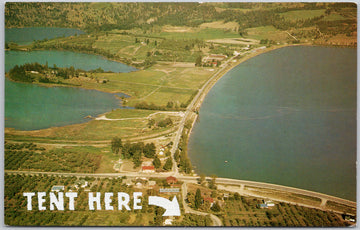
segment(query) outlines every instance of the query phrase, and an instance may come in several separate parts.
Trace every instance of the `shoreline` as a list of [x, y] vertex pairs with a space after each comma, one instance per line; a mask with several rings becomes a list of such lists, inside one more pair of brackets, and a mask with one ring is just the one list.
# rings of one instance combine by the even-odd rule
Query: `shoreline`
[[[262, 52], [258, 52], [248, 55], [245, 56], [235, 63], [235, 64], [228, 66], [229, 68], [222, 74], [217, 78], [213, 80], [216, 80], [213, 84], [208, 86], [205, 92], [202, 92], [202, 94], [199, 99], [195, 104], [194, 107], [200, 109], [201, 106], [207, 95], [210, 91], [220, 79], [224, 76], [231, 70], [237, 66], [252, 58], [265, 53], [279, 49], [287, 47], [298, 46], [314, 46], [316, 45], [306, 44], [287, 44], [289, 45], [275, 46], [268, 48], [262, 50]], [[189, 131], [188, 135], [188, 139], [189, 141], [193, 128], [193, 127], [197, 120], [199, 116], [199, 114], [195, 114], [195, 118]], [[208, 81], [209, 81], [210, 84], [211, 79], [211, 77]], [[205, 85], [207, 82], [203, 84]]]
[[[278, 46], [275, 46], [260, 50], [260, 52], [257, 51], [248, 55], [246, 55], [234, 64], [232, 66], [232, 63], [228, 66], [224, 68], [226, 71], [215, 78], [215, 83], [211, 78], [203, 85], [210, 84], [204, 88], [204, 92], [202, 92], [198, 99], [194, 104], [192, 110], [199, 111], [201, 106], [210, 90], [214, 87], [217, 82], [231, 70], [237, 66], [256, 56], [270, 52], [279, 49], [287, 47], [301, 46], [318, 47], [325, 47], [308, 43], [303, 44], [290, 44]], [[194, 126], [196, 122], [199, 118], [199, 113], [195, 113], [193, 121], [191, 127], [188, 132], [187, 139], [188, 146], [187, 151], [190, 161], [191, 159], [189, 152], [189, 142]], [[322, 194], [322, 193], [304, 189], [302, 188], [291, 187], [296, 189], [309, 191], [312, 192]], [[332, 48], [343, 48], [345, 47], [329, 46], [327, 47]], [[273, 184], [277, 186], [288, 187], [290, 186], [285, 185], [281, 185]], [[337, 197], [337, 198], [354, 202], [354, 201], [343, 198]], [[199, 174], [200, 172], [194, 169], [193, 168], [194, 173]], [[228, 178], [230, 179], [239, 180], [243, 179], [232, 178]], [[272, 184], [265, 182], [259, 182], [257, 183]], [[336, 197], [335, 195], [328, 195], [331, 196]], [[345, 48], [351, 48], [350, 46]], [[220, 73], [223, 70], [219, 70]]]

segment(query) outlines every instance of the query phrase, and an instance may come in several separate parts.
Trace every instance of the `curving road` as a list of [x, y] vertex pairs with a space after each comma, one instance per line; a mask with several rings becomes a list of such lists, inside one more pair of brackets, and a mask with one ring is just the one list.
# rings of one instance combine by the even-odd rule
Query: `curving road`
[[195, 109], [197, 105], [197, 104], [201, 102], [201, 98], [206, 94], [207, 90], [205, 89], [210, 88], [217, 82], [213, 82], [219, 75], [224, 69], [228, 67], [227, 64], [233, 60], [233, 59], [238, 56], [233, 56], [225, 62], [222, 66], [200, 89], [186, 109], [185, 113], [180, 122], [179, 125], [178, 131], [176, 133], [173, 143], [173, 145], [170, 151], [173, 162], [173, 175], [176, 176], [179, 174], [177, 165], [174, 159], [174, 155], [176, 150], [177, 150], [186, 121], [189, 116]]

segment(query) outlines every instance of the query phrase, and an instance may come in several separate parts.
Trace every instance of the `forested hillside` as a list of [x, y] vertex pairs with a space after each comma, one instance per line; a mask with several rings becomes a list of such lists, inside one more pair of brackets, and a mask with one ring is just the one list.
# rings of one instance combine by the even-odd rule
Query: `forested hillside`
[[[350, 33], [356, 31], [356, 5], [352, 3], [201, 3], [104, 3], [53, 3], [49, 2], [35, 3], [23, 3], [7, 2], [5, 12], [5, 25], [7, 28], [14, 27], [61, 27], [80, 28], [88, 32], [95, 31], [106, 31], [116, 29], [130, 29], [138, 27], [146, 31], [157, 25], [187, 26], [196, 27], [203, 23], [221, 20], [226, 22], [233, 21], [239, 23], [238, 31], [254, 27], [267, 26], [271, 25], [278, 29], [285, 30], [293, 28], [299, 28], [312, 26], [316, 25], [319, 30], [323, 33], [336, 33], [337, 29], [341, 30], [340, 32]], [[304, 18], [298, 18], [294, 17], [297, 11], [303, 11]], [[310, 14], [315, 10], [323, 10], [321, 14], [317, 15]]]

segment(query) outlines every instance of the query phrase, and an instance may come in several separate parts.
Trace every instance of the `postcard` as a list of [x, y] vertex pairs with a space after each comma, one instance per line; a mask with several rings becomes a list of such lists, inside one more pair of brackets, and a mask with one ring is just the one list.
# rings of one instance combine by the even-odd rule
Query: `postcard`
[[356, 221], [357, 7], [355, 3], [330, 2], [312, 3], [209, 2], [6, 2], [5, 7], [5, 58], [4, 83], [5, 87], [4, 200], [4, 223], [8, 226], [169, 226], [309, 227], [356, 226]]

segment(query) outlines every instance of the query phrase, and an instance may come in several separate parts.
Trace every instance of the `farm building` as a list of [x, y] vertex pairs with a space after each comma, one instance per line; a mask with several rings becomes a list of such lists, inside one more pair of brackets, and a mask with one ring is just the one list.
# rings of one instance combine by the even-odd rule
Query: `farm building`
[[155, 171], [155, 170], [154, 166], [142, 166], [142, 172], [147, 173], [154, 173]]
[[52, 187], [51, 190], [53, 192], [57, 192], [64, 191], [64, 186], [60, 185], [56, 185]]
[[166, 178], [167, 183], [169, 184], [173, 184], [177, 183], [177, 179], [174, 177], [170, 176]]

